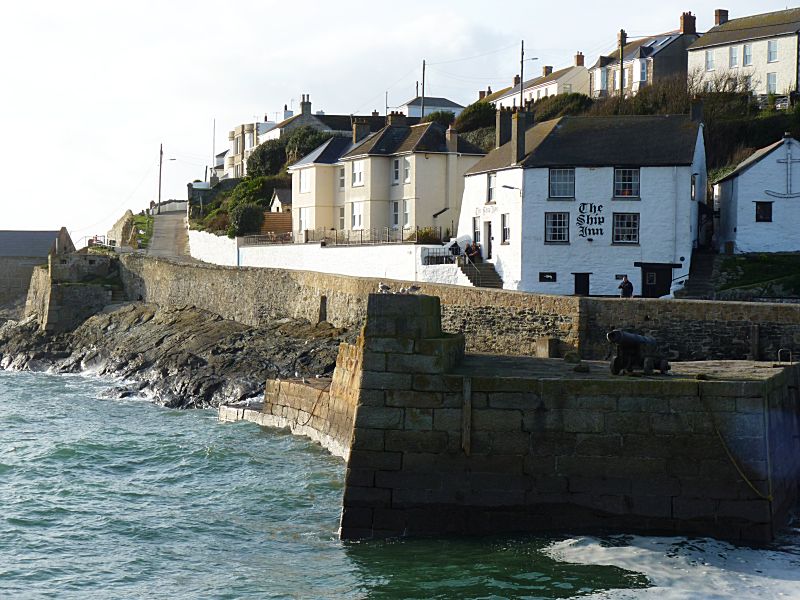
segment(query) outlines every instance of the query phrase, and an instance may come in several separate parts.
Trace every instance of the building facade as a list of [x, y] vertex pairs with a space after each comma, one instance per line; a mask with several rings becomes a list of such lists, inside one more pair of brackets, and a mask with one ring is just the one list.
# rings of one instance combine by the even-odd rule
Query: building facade
[[[575, 57], [573, 66], [553, 71], [553, 66], [544, 66], [541, 75], [525, 82], [523, 89], [523, 105], [532, 102], [554, 95], [573, 93], [589, 94], [589, 73], [584, 64], [584, 55], [579, 51]], [[520, 104], [520, 88], [518, 80], [512, 88], [493, 100], [498, 108], [506, 108], [515, 107]]]
[[566, 117], [536, 124], [525, 132], [525, 113], [515, 113], [510, 135], [499, 140], [501, 144], [467, 172], [458, 232], [460, 240], [475, 240], [480, 244], [483, 260], [492, 262], [506, 289], [555, 294], [616, 295], [623, 275], [628, 275], [637, 295], [656, 297], [668, 294], [673, 280], [688, 275], [692, 250], [697, 241], [698, 203], [704, 199], [706, 172], [702, 125], [685, 115], [667, 116]]
[[[399, 106], [397, 110], [408, 117], [420, 118], [435, 112], [441, 112], [446, 111], [453, 112], [456, 117], [462, 112], [465, 107], [446, 98], [438, 97], [424, 97], [418, 96]], [[424, 104], [424, 115], [422, 114], [423, 110], [423, 102]]]
[[747, 87], [752, 93], [760, 95], [789, 95], [798, 89], [798, 49], [800, 26], [800, 9], [792, 9], [734, 19], [728, 19], [728, 11], [719, 9], [715, 13], [715, 26], [689, 47], [689, 76], [698, 79], [701, 86], [707, 91], [724, 91], [735, 83], [739, 87]]

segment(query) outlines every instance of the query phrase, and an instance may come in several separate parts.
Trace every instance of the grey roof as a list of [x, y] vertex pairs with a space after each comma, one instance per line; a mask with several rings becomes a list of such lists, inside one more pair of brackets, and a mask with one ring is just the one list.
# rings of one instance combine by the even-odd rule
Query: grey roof
[[[692, 121], [688, 115], [654, 116], [564, 117], [536, 124], [525, 133], [525, 157], [521, 163], [522, 167], [583, 167], [628, 166], [634, 167], [688, 165], [692, 164], [698, 133], [699, 123]], [[511, 142], [493, 150], [467, 171], [467, 175], [514, 167]]]
[[800, 29], [800, 7], [787, 10], [772, 12], [732, 19], [721, 25], [714, 27], [692, 44], [689, 48], [691, 50], [743, 41], [797, 33]]
[[55, 251], [55, 242], [59, 235], [60, 231], [16, 231], [6, 230], [0, 232], [0, 257], [47, 257], [51, 251]]
[[[623, 61], [627, 61], [654, 56], [683, 35], [698, 35], [696, 34], [682, 34], [679, 30], [665, 33], [653, 35], [632, 41], [625, 45], [623, 52]], [[594, 69], [600, 67], [619, 61], [619, 53], [617, 48], [604, 55], [601, 55], [590, 69]]]
[[[305, 115], [306, 119], [313, 117], [319, 124], [318, 130], [345, 131], [351, 131], [353, 119], [366, 120], [371, 132], [378, 131], [386, 125], [386, 117], [381, 115], [365, 115], [367, 116], [353, 115], [317, 114]], [[302, 118], [304, 115], [299, 113], [283, 121], [276, 126], [277, 129], [283, 129], [291, 123]], [[414, 123], [420, 122], [418, 117], [406, 117], [407, 121]]]
[[[584, 67], [571, 66], [553, 72], [546, 76], [539, 76], [525, 81], [523, 85], [524, 90], [546, 83], [549, 83], [558, 79], [565, 75], [573, 69], [580, 69]], [[503, 98], [507, 96], [512, 96], [520, 92], [520, 85], [516, 85], [511, 88], [509, 88], [500, 96], [497, 98]]]
[[737, 176], [761, 160], [777, 148], [782, 145], [791, 138], [784, 137], [776, 142], [767, 146], [757, 150], [751, 155], [736, 166], [736, 168], [724, 177], [715, 182], [717, 184]]
[[281, 205], [286, 206], [292, 204], [292, 188], [275, 188], [273, 192], [272, 198], [270, 202], [270, 207], [275, 200], [281, 203]]
[[[465, 107], [446, 98], [440, 97], [425, 96], [425, 103], [426, 107], [453, 108], [459, 108], [463, 109]], [[402, 106], [421, 106], [422, 102], [422, 96], [417, 96], [417, 97], [404, 103]]]
[[[444, 126], [435, 122], [429, 122], [419, 125], [410, 126], [400, 125], [390, 125], [375, 134], [371, 135], [347, 153], [343, 158], [352, 158], [365, 155], [381, 155], [385, 156], [410, 152], [422, 153], [426, 152], [435, 153], [447, 153], [446, 130]], [[458, 141], [457, 152], [463, 154], [484, 155], [485, 151], [459, 136]]]
[[324, 142], [310, 153], [302, 158], [290, 167], [295, 168], [317, 164], [336, 164], [340, 159], [343, 156], [352, 149], [354, 145], [350, 137], [338, 136], [334, 136]]

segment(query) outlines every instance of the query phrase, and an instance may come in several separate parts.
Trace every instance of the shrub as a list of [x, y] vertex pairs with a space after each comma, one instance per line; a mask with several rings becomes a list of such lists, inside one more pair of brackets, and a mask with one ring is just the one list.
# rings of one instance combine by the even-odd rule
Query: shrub
[[496, 113], [494, 104], [481, 100], [469, 105], [459, 114], [454, 123], [454, 128], [461, 133], [469, 132], [484, 127], [494, 126], [496, 121]]
[[446, 128], [450, 126], [455, 120], [455, 113], [451, 111], [436, 111], [430, 113], [422, 119], [422, 122], [436, 122], [440, 124]]
[[259, 233], [263, 218], [263, 207], [253, 203], [240, 204], [232, 208], [229, 214], [230, 218], [230, 224], [228, 232], [229, 236], [232, 229], [234, 235], [238, 236]]

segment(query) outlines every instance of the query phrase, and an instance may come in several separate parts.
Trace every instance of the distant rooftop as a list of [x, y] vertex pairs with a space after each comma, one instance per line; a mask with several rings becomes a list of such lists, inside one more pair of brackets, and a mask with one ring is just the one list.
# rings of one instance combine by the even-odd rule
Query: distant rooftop
[[51, 251], [55, 251], [55, 244], [60, 232], [59, 230], [39, 231], [21, 231], [5, 230], [0, 232], [0, 257], [47, 257]]

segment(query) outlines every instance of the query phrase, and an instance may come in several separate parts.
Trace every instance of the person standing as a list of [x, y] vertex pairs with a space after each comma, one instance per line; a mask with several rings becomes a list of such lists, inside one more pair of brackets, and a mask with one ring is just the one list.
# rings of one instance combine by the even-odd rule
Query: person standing
[[618, 287], [620, 290], [620, 296], [623, 298], [631, 298], [633, 295], [633, 285], [628, 279], [627, 275], [623, 275], [622, 281]]

